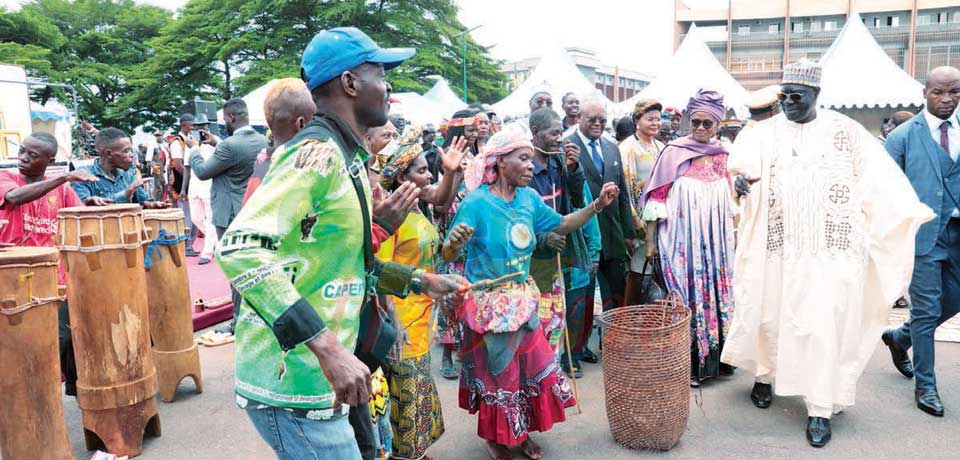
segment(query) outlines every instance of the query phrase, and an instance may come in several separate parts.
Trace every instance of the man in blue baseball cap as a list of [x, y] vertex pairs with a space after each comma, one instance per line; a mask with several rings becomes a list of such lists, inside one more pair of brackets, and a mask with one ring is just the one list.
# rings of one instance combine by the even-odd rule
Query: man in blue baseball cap
[[[377, 332], [361, 331], [361, 324], [380, 324], [372, 319], [361, 320], [362, 314], [378, 311], [367, 302], [373, 292], [388, 295], [426, 294], [434, 298], [465, 290], [469, 282], [455, 275], [434, 275], [399, 264], [375, 260], [372, 246], [369, 184], [364, 166], [369, 155], [362, 140], [366, 129], [386, 124], [391, 88], [384, 73], [415, 53], [414, 49], [382, 49], [361, 31], [353, 27], [325, 30], [314, 36], [303, 55], [301, 73], [318, 109], [311, 122], [273, 153], [271, 169], [224, 234], [217, 252], [218, 263], [244, 299], [236, 325], [236, 389], [238, 405], [245, 410], [261, 437], [274, 449], [279, 459], [319, 458], [341, 460], [377, 458], [368, 404], [370, 396], [370, 368], [386, 357], [376, 355], [382, 340]], [[362, 362], [354, 353], [354, 349], [369, 350]], [[403, 222], [401, 216], [392, 228]]]

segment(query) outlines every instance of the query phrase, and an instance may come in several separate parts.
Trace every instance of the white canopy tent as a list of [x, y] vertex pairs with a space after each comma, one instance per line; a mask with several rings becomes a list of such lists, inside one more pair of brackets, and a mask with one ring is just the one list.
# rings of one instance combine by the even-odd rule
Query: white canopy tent
[[[264, 102], [267, 94], [272, 86], [278, 80], [274, 79], [244, 96], [242, 98], [246, 104], [249, 116], [250, 125], [257, 126], [267, 127], [267, 124], [264, 112]], [[223, 116], [223, 109], [217, 111], [217, 123], [224, 124], [225, 120]]]
[[443, 110], [443, 117], [449, 117], [456, 111], [466, 108], [467, 104], [451, 89], [449, 84], [444, 78], [439, 78], [430, 90], [423, 94], [423, 98], [428, 101], [435, 104]]
[[400, 93], [394, 93], [390, 96], [397, 101], [391, 104], [391, 114], [402, 114], [405, 119], [414, 124], [421, 125], [429, 123], [436, 125], [445, 117], [449, 117], [453, 112], [448, 110], [444, 107], [414, 92], [404, 92]]
[[818, 100], [821, 106], [837, 109], [847, 109], [881, 107], [918, 106], [922, 104], [923, 85], [904, 71], [900, 66], [896, 64], [876, 41], [863, 23], [859, 13], [853, 13], [849, 17], [845, 25], [834, 42], [821, 59], [820, 63], [823, 68], [821, 92]]
[[715, 90], [724, 96], [724, 102], [727, 108], [731, 108], [741, 117], [749, 116], [745, 103], [749, 94], [727, 71], [714, 56], [701, 36], [702, 32], [694, 24], [670, 60], [661, 68], [656, 79], [639, 93], [633, 97], [616, 105], [614, 116], [631, 113], [637, 101], [644, 99], [654, 99], [659, 101], [666, 107], [676, 107], [682, 109], [688, 104], [689, 98], [701, 89]]
[[401, 113], [407, 121], [420, 125], [431, 123], [437, 125], [445, 118], [449, 118], [457, 111], [467, 107], [467, 104], [460, 100], [452, 90], [446, 80], [439, 78], [431, 89], [422, 95], [412, 92], [394, 93], [390, 96], [398, 101], [391, 105], [391, 113]]
[[526, 116], [529, 112], [529, 101], [534, 92], [541, 89], [550, 93], [554, 102], [555, 106], [559, 106], [562, 96], [568, 92], [573, 92], [582, 99], [591, 98], [600, 98], [608, 108], [611, 104], [592, 83], [587, 80], [563, 48], [558, 46], [548, 50], [526, 80], [504, 99], [494, 104], [492, 108], [501, 118]]
[[32, 131], [49, 133], [55, 137], [58, 143], [56, 161], [65, 161], [70, 159], [72, 150], [72, 135], [73, 117], [67, 108], [58, 101], [51, 99], [44, 105], [30, 101]]

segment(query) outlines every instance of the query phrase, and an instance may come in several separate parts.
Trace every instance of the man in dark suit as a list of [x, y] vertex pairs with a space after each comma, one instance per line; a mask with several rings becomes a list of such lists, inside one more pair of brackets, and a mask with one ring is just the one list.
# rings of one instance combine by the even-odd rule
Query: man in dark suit
[[[887, 137], [885, 147], [907, 176], [921, 201], [937, 213], [936, 218], [920, 227], [916, 239], [914, 270], [909, 290], [911, 303], [909, 320], [900, 327], [882, 333], [882, 339], [891, 351], [895, 367], [906, 377], [915, 377], [915, 398], [918, 408], [934, 416], [943, 416], [944, 410], [938, 394], [934, 369], [934, 329], [960, 312], [960, 185], [960, 119], [957, 109], [960, 98], [960, 70], [952, 67], [939, 67], [930, 72], [924, 92], [926, 103], [925, 110], [897, 128]], [[913, 347], [913, 363], [908, 356], [907, 350]]]
[[[598, 275], [604, 311], [623, 306], [628, 260], [635, 247], [633, 243], [636, 236], [629, 199], [624, 195], [616, 199], [598, 215], [602, 247], [598, 270]], [[581, 108], [578, 128], [566, 139], [577, 144], [581, 152], [580, 162], [592, 194], [597, 197], [605, 182], [613, 182], [622, 190], [627, 190], [618, 147], [615, 143], [603, 136], [605, 126], [607, 122], [606, 112], [600, 101], [586, 101]], [[584, 361], [595, 363], [585, 351]]]
[[[258, 153], [269, 145], [267, 139], [249, 126], [248, 110], [245, 101], [236, 97], [226, 102], [222, 110], [229, 138], [216, 144], [214, 155], [205, 160], [198, 151], [193, 151], [189, 158], [189, 167], [200, 180], [212, 179], [210, 197], [214, 224], [218, 239], [224, 234], [230, 224], [239, 212], [248, 181], [252, 174]], [[236, 290], [231, 287], [234, 306], [234, 317], [229, 326], [220, 332], [233, 332], [240, 303], [240, 297]]]

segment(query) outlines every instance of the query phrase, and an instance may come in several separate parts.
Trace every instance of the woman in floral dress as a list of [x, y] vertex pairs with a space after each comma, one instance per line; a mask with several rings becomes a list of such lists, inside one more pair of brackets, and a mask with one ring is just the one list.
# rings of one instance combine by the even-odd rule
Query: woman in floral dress
[[668, 291], [677, 293], [691, 311], [691, 385], [698, 386], [700, 381], [718, 375], [731, 373], [732, 369], [720, 362], [721, 351], [733, 314], [733, 293], [732, 289], [734, 241], [731, 177], [726, 167], [728, 153], [715, 136], [725, 112], [722, 96], [714, 91], [701, 91], [691, 99], [687, 108], [692, 130], [689, 136], [672, 141], [659, 156], [644, 192], [642, 219], [647, 222], [647, 258], [659, 254]]

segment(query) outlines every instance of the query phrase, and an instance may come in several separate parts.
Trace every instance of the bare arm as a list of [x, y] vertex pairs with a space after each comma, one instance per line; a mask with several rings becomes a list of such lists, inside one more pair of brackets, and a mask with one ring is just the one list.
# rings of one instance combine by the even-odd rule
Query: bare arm
[[4, 203], [12, 206], [16, 206], [37, 200], [66, 182], [65, 176], [53, 178], [29, 184], [10, 190], [4, 197]]
[[619, 195], [619, 189], [613, 182], [604, 184], [597, 199], [583, 208], [573, 213], [565, 215], [561, 223], [553, 232], [562, 235], [568, 234], [579, 228], [585, 224], [594, 216], [611, 203]]
[[457, 188], [462, 180], [462, 176], [460, 172], [463, 168], [463, 160], [466, 150], [466, 139], [459, 137], [454, 138], [447, 151], [438, 147], [438, 154], [444, 171], [443, 178], [438, 186], [427, 188], [422, 197], [423, 200], [439, 208], [444, 211], [448, 209], [452, 203]]
[[43, 197], [46, 194], [67, 182], [96, 182], [98, 179], [87, 171], [81, 170], [75, 170], [67, 174], [57, 177], [41, 181], [15, 188], [6, 193], [4, 197], [4, 204], [8, 203], [13, 206], [31, 202]]

